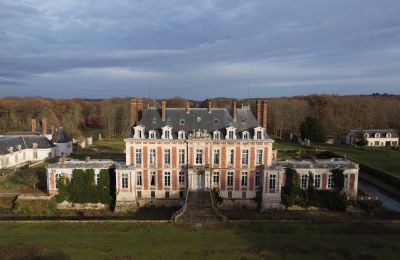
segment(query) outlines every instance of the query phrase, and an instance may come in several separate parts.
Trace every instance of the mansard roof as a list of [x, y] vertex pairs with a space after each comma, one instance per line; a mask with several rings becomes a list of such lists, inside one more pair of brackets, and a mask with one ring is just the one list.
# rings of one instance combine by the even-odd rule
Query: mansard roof
[[55, 147], [55, 145], [45, 137], [44, 136], [34, 135], [23, 135], [19, 136], [0, 136], [0, 155], [8, 154], [10, 153], [8, 149], [12, 146], [15, 152], [20, 144], [22, 150], [27, 149], [31, 149], [33, 148], [33, 144], [36, 143], [38, 149], [42, 149]]
[[176, 137], [178, 132], [182, 130], [187, 134], [196, 130], [206, 130], [210, 133], [218, 129], [221, 133], [225, 133], [225, 129], [230, 126], [237, 128], [237, 134], [247, 130], [252, 135], [254, 131], [253, 129], [259, 125], [256, 119], [248, 107], [244, 107], [242, 108], [237, 108], [237, 120], [233, 120], [230, 109], [224, 108], [212, 108], [209, 113], [208, 108], [190, 108], [188, 113], [184, 108], [166, 108], [166, 112], [165, 121], [162, 121], [161, 114], [161, 109], [153, 108], [148, 108], [143, 110], [142, 118], [139, 120], [138, 125], [143, 125], [146, 131], [155, 130], [158, 136], [162, 127], [168, 125], [172, 127], [174, 133], [174, 138]]
[[368, 134], [372, 136], [376, 135], [374, 134], [380, 134], [382, 137], [382, 135], [391, 134], [391, 137], [394, 138], [398, 138], [399, 136], [397, 132], [393, 129], [367, 129], [365, 130], [351, 130], [349, 134], [354, 135], [360, 132]]
[[52, 141], [55, 143], [67, 143], [72, 141], [71, 137], [70, 137], [62, 127], [58, 127], [56, 131], [52, 137]]

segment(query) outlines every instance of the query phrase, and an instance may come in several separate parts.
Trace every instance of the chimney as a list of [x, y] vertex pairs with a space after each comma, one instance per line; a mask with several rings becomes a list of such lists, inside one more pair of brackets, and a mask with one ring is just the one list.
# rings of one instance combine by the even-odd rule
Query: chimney
[[55, 133], [55, 126], [53, 125], [51, 125], [51, 135], [53, 136]]
[[237, 110], [236, 101], [233, 101], [232, 104], [232, 117], [235, 122], [237, 119]]
[[262, 120], [262, 124], [266, 131], [267, 129], [267, 100], [265, 99], [263, 103], [263, 107]]
[[137, 116], [136, 99], [134, 98], [132, 98], [130, 102], [130, 126], [133, 127], [136, 123]]
[[137, 120], [139, 121], [141, 119], [143, 110], [143, 103], [142, 99], [138, 99], [137, 102]]
[[32, 119], [31, 121], [31, 125], [32, 133], [35, 134], [36, 132], [36, 119]]
[[166, 115], [166, 101], [164, 98], [162, 101], [162, 109], [161, 113], [162, 121], [165, 121]]
[[47, 118], [43, 118], [42, 121], [42, 127], [41, 125], [42, 129], [42, 134], [44, 137], [47, 133]]
[[210, 100], [208, 103], [208, 113], [211, 113], [212, 106], [212, 102]]
[[256, 115], [258, 123], [261, 127], [262, 123], [262, 102], [261, 100], [257, 100], [256, 105], [257, 106], [256, 111], [257, 114]]
[[185, 105], [185, 109], [186, 113], [189, 113], [190, 109], [190, 101], [186, 101]]

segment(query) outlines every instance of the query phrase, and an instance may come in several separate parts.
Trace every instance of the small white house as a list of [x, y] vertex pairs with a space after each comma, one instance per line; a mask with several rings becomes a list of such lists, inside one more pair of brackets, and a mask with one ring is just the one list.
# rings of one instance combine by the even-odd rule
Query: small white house
[[52, 141], [56, 146], [57, 147], [56, 152], [56, 156], [59, 157], [66, 155], [64, 156], [69, 156], [73, 151], [73, 145], [71, 137], [68, 135], [62, 127], [58, 127], [52, 137]]
[[372, 130], [351, 130], [346, 136], [346, 144], [351, 145], [355, 145], [356, 142], [359, 134], [363, 134], [365, 139], [368, 143], [367, 146], [398, 146], [399, 144], [399, 136], [395, 130], [391, 129], [374, 129]]

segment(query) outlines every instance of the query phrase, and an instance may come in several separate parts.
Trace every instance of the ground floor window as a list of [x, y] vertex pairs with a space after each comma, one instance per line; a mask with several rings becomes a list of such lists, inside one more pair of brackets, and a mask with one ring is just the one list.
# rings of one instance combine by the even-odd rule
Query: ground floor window
[[246, 172], [242, 172], [241, 181], [241, 186], [243, 187], [247, 187], [248, 173]]
[[319, 175], [315, 175], [314, 180], [314, 187], [316, 188], [320, 188], [321, 180], [321, 175], [317, 174]]
[[213, 175], [213, 183], [214, 183], [218, 184], [219, 182], [219, 172], [214, 172]]
[[124, 173], [123, 175], [122, 173], [122, 188], [128, 188], [128, 174]]
[[140, 198], [142, 197], [142, 192], [141, 191], [137, 191], [137, 197]]
[[137, 186], [142, 186], [142, 173], [141, 172], [137, 172], [136, 174], [137, 180], [136, 178], [137, 184], [136, 182]]
[[232, 198], [232, 191], [228, 191], [228, 198]]
[[333, 175], [329, 174], [331, 175], [328, 175], [328, 188], [333, 188]]
[[58, 180], [61, 178], [61, 174], [55, 174], [56, 184], [56, 188], [60, 188], [58, 186]]
[[179, 182], [182, 186], [185, 182], [185, 173], [183, 172], [179, 172]]
[[275, 174], [271, 174], [269, 177], [269, 190], [275, 190], [276, 188], [276, 176]]
[[348, 175], [344, 175], [344, 188], [348, 188], [349, 184]]
[[179, 194], [179, 198], [183, 198], [184, 196], [184, 191], [180, 191]]
[[308, 175], [301, 175], [301, 188], [305, 189], [306, 188], [307, 188], [308, 179]]
[[166, 191], [165, 194], [165, 198], [169, 198], [170, 196], [170, 195], [169, 191]]
[[151, 191], [151, 198], [155, 198], [155, 191]]
[[227, 177], [227, 186], [231, 186], [229, 187], [233, 186], [233, 172], [228, 172]]

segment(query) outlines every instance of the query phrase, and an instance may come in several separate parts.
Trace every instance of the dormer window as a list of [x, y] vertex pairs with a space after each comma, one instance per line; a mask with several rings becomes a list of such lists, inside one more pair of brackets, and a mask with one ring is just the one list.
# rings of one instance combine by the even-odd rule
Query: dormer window
[[184, 119], [180, 119], [180, 125], [185, 125], [185, 120]]
[[178, 139], [185, 139], [185, 132], [183, 131], [179, 131], [178, 134]]
[[150, 130], [152, 131], [149, 131], [149, 139], [156, 139], [156, 132], [154, 130]]
[[156, 118], [153, 118], [152, 123], [155, 124], [156, 124], [157, 121]]
[[217, 139], [216, 140], [220, 139], [220, 132], [218, 131], [214, 131], [213, 135], [213, 139]]
[[214, 119], [214, 125], [218, 125], [219, 123], [219, 119]]
[[386, 136], [387, 138], [391, 138], [391, 134], [389, 133], [387, 133]]
[[197, 117], [197, 122], [201, 122], [201, 117]]
[[134, 137], [132, 138], [138, 139], [142, 139], [146, 138], [144, 136], [144, 126], [140, 125], [135, 127], [134, 128]]
[[378, 133], [376, 133], [375, 136], [375, 138], [380, 138], [380, 134]]
[[254, 139], [259, 140], [263, 139], [263, 133], [264, 131], [262, 127], [258, 127], [254, 128]]
[[173, 139], [172, 136], [172, 128], [170, 126], [166, 126], [162, 128], [162, 137], [160, 138], [165, 139]]
[[364, 136], [365, 138], [369, 138], [369, 134], [365, 133]]
[[249, 132], [245, 131], [244, 131], [242, 135], [242, 139], [244, 140], [248, 140], [249, 138]]
[[227, 134], [226, 139], [236, 139], [236, 128], [232, 126], [231, 126], [227, 128]]

